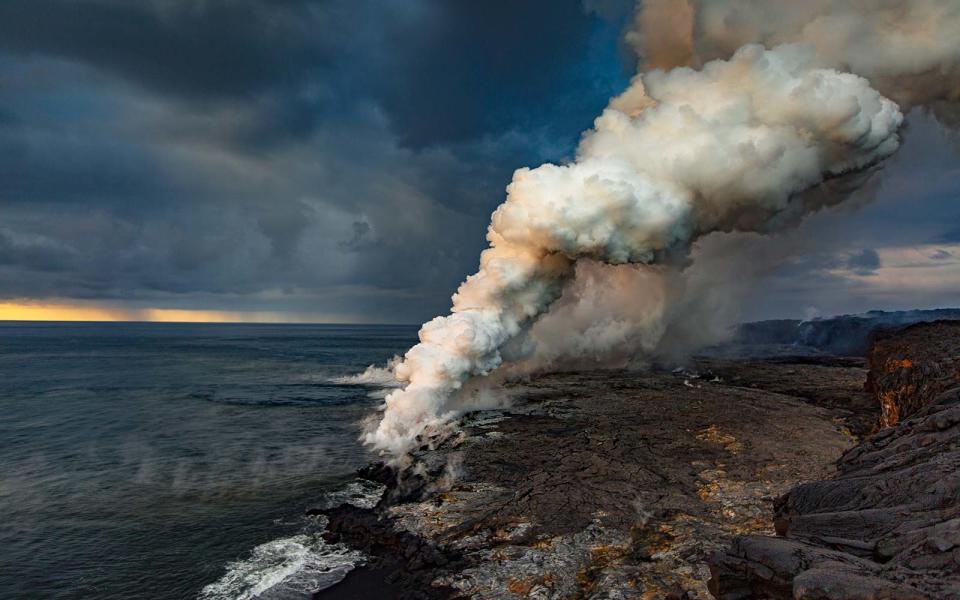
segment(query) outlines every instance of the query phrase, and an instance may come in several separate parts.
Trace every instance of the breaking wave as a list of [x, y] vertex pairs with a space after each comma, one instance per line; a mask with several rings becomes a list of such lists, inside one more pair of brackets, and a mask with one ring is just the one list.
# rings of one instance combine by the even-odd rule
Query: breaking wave
[[364, 555], [339, 544], [329, 544], [323, 540], [320, 533], [311, 533], [274, 540], [256, 547], [249, 558], [228, 564], [227, 573], [218, 581], [205, 587], [199, 595], [199, 600], [253, 600], [310, 598], [316, 592], [338, 583], [354, 568], [364, 562]]
[[[363, 554], [342, 544], [330, 544], [321, 537], [328, 521], [323, 517], [310, 522], [310, 531], [289, 537], [273, 540], [255, 547], [248, 558], [229, 563], [226, 574], [217, 581], [204, 587], [198, 595], [198, 600], [281, 600], [310, 599], [317, 592], [341, 582], [350, 571], [364, 563], [366, 558]], [[373, 508], [381, 498], [385, 487], [369, 480], [355, 479], [339, 489], [329, 493], [321, 501], [321, 507], [326, 508], [347, 504], [366, 509]]]

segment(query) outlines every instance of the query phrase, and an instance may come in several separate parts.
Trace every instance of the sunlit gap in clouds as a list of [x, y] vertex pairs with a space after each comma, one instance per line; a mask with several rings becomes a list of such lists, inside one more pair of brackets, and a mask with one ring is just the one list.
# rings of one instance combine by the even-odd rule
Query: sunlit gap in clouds
[[224, 311], [154, 308], [130, 308], [91, 303], [31, 301], [0, 302], [0, 321], [92, 321], [115, 322], [122, 321], [205, 323], [341, 323], [346, 321], [335, 316], [317, 313], [293, 313], [262, 311]]

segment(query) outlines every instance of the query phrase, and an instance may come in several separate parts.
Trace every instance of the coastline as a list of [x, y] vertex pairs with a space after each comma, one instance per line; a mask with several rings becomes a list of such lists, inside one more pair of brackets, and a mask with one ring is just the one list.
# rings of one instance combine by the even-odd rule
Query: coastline
[[831, 476], [835, 459], [853, 446], [864, 423], [876, 418], [876, 408], [861, 387], [867, 371], [863, 360], [805, 358], [757, 360], [700, 360], [691, 371], [590, 371], [545, 375], [510, 390], [516, 401], [509, 409], [470, 414], [461, 419], [459, 432], [443, 440], [428, 440], [414, 454], [415, 466], [398, 474], [378, 464], [364, 469], [359, 475], [388, 486], [383, 498], [372, 511], [345, 506], [326, 511], [329, 539], [362, 551], [370, 560], [315, 598], [445, 598], [457, 595], [478, 598], [563, 597], [624, 598], [637, 597], [710, 598], [708, 557], [722, 551], [739, 533], [775, 534], [771, 518], [775, 500], [798, 483]]

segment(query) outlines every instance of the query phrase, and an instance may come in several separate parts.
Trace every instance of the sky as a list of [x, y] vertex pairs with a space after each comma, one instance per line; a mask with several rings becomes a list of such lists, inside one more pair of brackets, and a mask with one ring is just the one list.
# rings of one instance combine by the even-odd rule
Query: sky
[[[475, 271], [491, 212], [502, 200], [515, 168], [571, 160], [579, 137], [612, 97], [627, 86], [636, 64], [620, 37], [631, 10], [630, 2], [368, 0], [4, 0], [0, 5], [0, 232], [0, 319], [41, 318], [419, 323], [448, 310], [451, 295], [464, 276]], [[927, 113], [915, 111], [908, 118], [903, 150], [842, 206], [816, 214], [779, 240], [747, 239], [765, 259], [743, 267], [754, 281], [744, 301], [744, 318], [799, 317], [876, 309], [960, 305], [960, 136]]]

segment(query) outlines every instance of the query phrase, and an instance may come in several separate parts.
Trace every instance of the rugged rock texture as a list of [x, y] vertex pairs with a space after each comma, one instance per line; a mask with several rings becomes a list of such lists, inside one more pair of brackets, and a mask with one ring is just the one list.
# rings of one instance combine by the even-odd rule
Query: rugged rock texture
[[899, 331], [879, 336], [869, 353], [870, 369], [866, 388], [878, 399], [881, 407], [880, 427], [893, 426], [928, 404], [942, 392], [960, 384], [960, 321], [942, 321], [914, 325]]
[[[759, 360], [700, 360], [691, 371], [604, 371], [552, 374], [514, 388], [512, 409], [469, 415], [453, 435], [426, 441], [409, 466], [398, 473], [382, 467], [370, 468], [362, 475], [388, 484], [388, 492], [373, 512], [350, 507], [328, 511], [330, 538], [364, 550], [372, 559], [341, 584], [320, 594], [320, 598], [646, 598], [739, 600], [749, 598], [856, 599], [960, 598], [960, 323], [915, 325], [892, 337], [881, 336], [872, 350], [869, 392], [863, 390], [868, 371], [863, 360], [814, 357]], [[889, 426], [876, 432], [881, 403]]]
[[[334, 509], [322, 511], [328, 516], [328, 537], [360, 550], [370, 558], [367, 565], [348, 574], [345, 580], [333, 588], [319, 593], [317, 597], [334, 600], [430, 600], [450, 597], [452, 590], [433, 583], [437, 569], [450, 568], [459, 558], [456, 553], [442, 552], [428, 540], [396, 527], [393, 519], [384, 518], [382, 512], [366, 510], [349, 505], [343, 505]], [[366, 475], [375, 477], [386, 475], [366, 471]], [[388, 481], [395, 481], [391, 475]]]
[[960, 389], [956, 357], [960, 356], [960, 323], [941, 322], [914, 326], [878, 341], [871, 352], [870, 386], [884, 406], [886, 421], [897, 425], [883, 429], [846, 453], [837, 461], [838, 474], [830, 479], [799, 485], [775, 502], [776, 538], [752, 535], [737, 537], [729, 548], [713, 558], [710, 590], [719, 599], [770, 598], [848, 599], [873, 598], [960, 598]]
[[357, 586], [372, 579], [388, 580], [389, 591], [378, 597], [553, 598], [709, 598], [707, 557], [727, 546], [736, 534], [774, 534], [770, 517], [774, 499], [799, 482], [826, 477], [833, 472], [833, 460], [856, 442], [847, 421], [861, 409], [849, 397], [861, 393], [866, 370], [859, 361], [711, 361], [690, 372], [598, 371], [547, 375], [513, 389], [514, 404], [506, 411], [475, 414], [464, 420], [458, 434], [422, 447], [399, 485], [388, 471], [373, 469], [365, 475], [392, 483], [388, 495], [372, 514], [350, 508], [329, 512], [331, 538], [365, 550], [372, 558], [369, 567], [352, 574], [344, 583], [320, 595], [324, 598], [360, 597]]
[[832, 417], [841, 421], [853, 435], [859, 438], [868, 434], [876, 428], [877, 408], [875, 398], [863, 388], [866, 374], [866, 360], [861, 358], [839, 357], [788, 357], [786, 358], [750, 359], [731, 361], [705, 359], [698, 361], [698, 368], [712, 376], [718, 376], [732, 385], [739, 385], [799, 398], [810, 404], [828, 409]]

